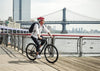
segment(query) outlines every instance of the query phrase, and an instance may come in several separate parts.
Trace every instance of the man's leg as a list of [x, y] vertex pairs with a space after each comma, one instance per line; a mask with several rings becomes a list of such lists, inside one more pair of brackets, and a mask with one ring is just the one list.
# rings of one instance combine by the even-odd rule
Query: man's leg
[[36, 54], [39, 55], [39, 47], [40, 47], [38, 39], [31, 36], [32, 39], [35, 43], [37, 45], [36, 50]]
[[42, 39], [38, 39], [41, 41], [40, 49], [41, 47], [46, 41], [46, 39], [42, 36], [41, 35]]

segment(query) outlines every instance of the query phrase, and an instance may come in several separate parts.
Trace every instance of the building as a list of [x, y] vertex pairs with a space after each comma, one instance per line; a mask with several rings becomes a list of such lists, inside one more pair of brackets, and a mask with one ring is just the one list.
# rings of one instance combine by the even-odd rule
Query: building
[[9, 21], [8, 26], [6, 27], [13, 28], [20, 29], [20, 23], [12, 22]]
[[30, 16], [31, 10], [30, 12], [31, 6], [31, 0], [13, 0], [13, 17], [14, 21], [20, 21], [18, 20], [28, 21], [32, 18]]

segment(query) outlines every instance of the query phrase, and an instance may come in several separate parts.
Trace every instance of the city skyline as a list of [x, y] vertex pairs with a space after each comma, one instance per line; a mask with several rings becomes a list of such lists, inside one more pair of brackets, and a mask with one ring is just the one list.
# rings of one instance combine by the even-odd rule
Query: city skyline
[[[100, 30], [96, 29], [92, 29], [88, 30], [83, 28], [84, 27], [77, 27], [79, 28], [74, 27], [70, 29], [66, 29], [68, 33], [91, 33], [89, 34], [94, 33], [100, 33]], [[53, 32], [58, 33], [59, 33], [63, 30], [59, 29], [57, 29], [57, 26], [48, 26], [48, 29], [52, 31], [51, 32], [55, 33]]]

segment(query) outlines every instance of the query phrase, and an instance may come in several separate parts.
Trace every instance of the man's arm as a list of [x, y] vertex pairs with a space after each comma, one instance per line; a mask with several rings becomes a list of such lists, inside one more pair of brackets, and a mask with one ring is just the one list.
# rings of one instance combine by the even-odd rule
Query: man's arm
[[52, 34], [49, 32], [47, 33], [49, 34], [51, 38], [53, 38]]
[[42, 39], [42, 37], [40, 37], [39, 29], [38, 28], [38, 24], [35, 24], [37, 35], [39, 39]]
[[52, 34], [50, 32], [47, 28], [47, 26], [46, 28], [44, 24], [43, 26], [45, 27], [43, 28], [44, 30], [45, 31], [49, 34], [51, 38], [53, 38]]

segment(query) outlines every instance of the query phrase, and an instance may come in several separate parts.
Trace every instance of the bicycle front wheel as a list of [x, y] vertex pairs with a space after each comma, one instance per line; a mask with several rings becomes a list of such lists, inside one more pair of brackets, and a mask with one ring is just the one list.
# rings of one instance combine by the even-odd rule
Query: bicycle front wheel
[[35, 60], [36, 58], [36, 45], [33, 43], [31, 43], [27, 45], [26, 50], [26, 56], [31, 60]]
[[44, 53], [46, 60], [50, 63], [54, 63], [58, 60], [58, 56], [59, 56], [57, 48], [53, 45], [52, 44], [48, 44], [50, 45], [47, 45], [44, 51]]

